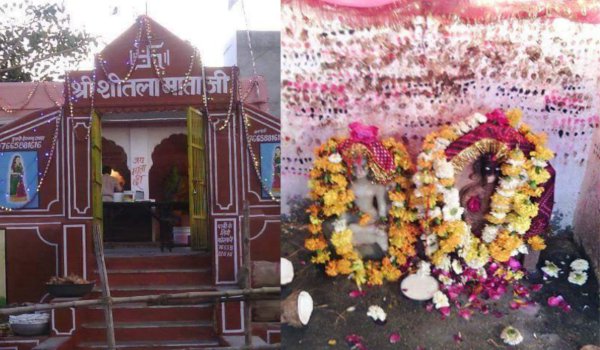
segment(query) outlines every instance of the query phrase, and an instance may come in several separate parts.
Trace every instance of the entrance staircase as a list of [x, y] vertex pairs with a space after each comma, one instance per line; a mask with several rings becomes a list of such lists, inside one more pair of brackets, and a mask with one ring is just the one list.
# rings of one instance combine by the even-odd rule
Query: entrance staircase
[[[117, 349], [139, 350], [146, 349], [197, 349], [219, 346], [219, 337], [215, 334], [214, 324], [215, 306], [212, 302], [183, 300], [171, 300], [160, 304], [134, 303], [113, 305], [113, 313]], [[158, 248], [119, 248], [105, 250], [108, 279], [112, 296], [116, 297], [213, 290], [211, 270], [211, 254], [194, 252], [183, 248], [177, 248], [171, 253], [161, 253]], [[106, 349], [106, 332], [103, 306], [95, 306], [78, 310], [78, 322], [81, 326], [77, 331], [77, 350]], [[90, 298], [102, 297], [99, 283]], [[96, 270], [95, 279], [100, 280]]]

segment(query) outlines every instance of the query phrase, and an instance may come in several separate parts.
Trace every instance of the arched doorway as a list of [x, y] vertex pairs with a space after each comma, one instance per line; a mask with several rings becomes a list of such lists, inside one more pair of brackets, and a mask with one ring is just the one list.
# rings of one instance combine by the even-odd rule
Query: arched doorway
[[187, 137], [185, 134], [174, 134], [163, 140], [153, 149], [152, 156], [152, 166], [149, 172], [149, 190], [150, 198], [154, 198], [159, 202], [167, 201], [180, 202], [186, 202], [189, 200], [188, 183], [188, 168]]
[[171, 203], [168, 210], [173, 210], [169, 213], [174, 225], [172, 238], [175, 244], [182, 245], [189, 245], [190, 235], [188, 203], [189, 199], [188, 170], [188, 158], [187, 135], [183, 134], [174, 134], [163, 140], [153, 149], [152, 156], [152, 166], [149, 171], [149, 190], [151, 198], [155, 198], [159, 202], [164, 202]]

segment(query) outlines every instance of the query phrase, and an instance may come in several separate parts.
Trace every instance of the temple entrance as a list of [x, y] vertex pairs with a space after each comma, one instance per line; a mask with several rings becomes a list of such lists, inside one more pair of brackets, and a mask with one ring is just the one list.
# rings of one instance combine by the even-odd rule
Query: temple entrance
[[[195, 250], [208, 249], [208, 229], [206, 165], [205, 122], [200, 112], [190, 107], [186, 113], [180, 112], [108, 113], [101, 116], [94, 114], [90, 135], [92, 151], [93, 179], [93, 204], [94, 220], [102, 223], [104, 242], [111, 246], [119, 243], [131, 246], [158, 246], [170, 249], [175, 246], [187, 246]], [[108, 174], [113, 179], [119, 186], [113, 189], [114, 194], [108, 195], [102, 188], [103, 180]], [[113, 170], [109, 173], [101, 174], [107, 165]]]

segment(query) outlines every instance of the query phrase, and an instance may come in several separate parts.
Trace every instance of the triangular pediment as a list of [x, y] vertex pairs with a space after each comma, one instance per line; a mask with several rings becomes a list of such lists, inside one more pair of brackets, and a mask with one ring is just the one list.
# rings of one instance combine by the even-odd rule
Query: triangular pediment
[[[157, 74], [156, 70], [163, 71], [165, 76], [183, 76], [190, 72], [190, 65], [194, 55], [194, 47], [171, 32], [148, 16], [140, 16], [134, 24], [108, 45], [97, 55], [98, 67], [102, 67], [97, 74], [101, 77], [105, 77], [107, 73], [114, 73], [119, 79], [153, 77]], [[192, 74], [200, 74], [201, 69], [199, 64], [193, 64]], [[196, 63], [199, 57], [195, 57]]]

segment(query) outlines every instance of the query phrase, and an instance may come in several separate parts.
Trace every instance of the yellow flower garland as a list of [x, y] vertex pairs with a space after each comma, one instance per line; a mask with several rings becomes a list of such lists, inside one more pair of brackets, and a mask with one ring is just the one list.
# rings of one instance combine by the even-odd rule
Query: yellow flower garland
[[489, 257], [498, 262], [507, 262], [515, 253], [524, 252], [525, 242], [534, 250], [540, 250], [545, 248], [543, 237], [535, 236], [525, 239], [524, 235], [530, 228], [532, 219], [538, 214], [538, 205], [532, 202], [532, 198], [541, 196], [543, 192], [542, 185], [550, 179], [550, 173], [545, 169], [548, 160], [553, 159], [554, 153], [545, 147], [546, 137], [543, 133], [535, 134], [527, 124], [519, 124], [522, 114], [519, 109], [506, 111], [506, 116], [511, 126], [517, 130], [535, 147], [528, 157], [518, 148], [511, 150], [501, 168], [500, 184], [491, 198], [491, 212], [485, 216], [488, 223], [485, 228], [481, 239], [475, 237], [462, 217], [463, 208], [456, 202], [458, 193], [454, 185], [454, 173], [449, 169], [445, 154], [446, 148], [460, 137], [488, 120], [482, 114], [476, 114], [465, 122], [460, 122], [453, 126], [447, 126], [436, 132], [429, 134], [425, 139], [422, 152], [418, 158], [416, 174], [413, 178], [416, 188], [410, 201], [412, 206], [419, 212], [420, 224], [426, 235], [427, 254], [432, 260], [433, 264], [440, 268], [448, 265], [450, 253], [456, 252], [471, 268], [479, 268], [485, 265]]
[[[387, 192], [392, 203], [388, 213], [388, 225], [389, 250], [381, 261], [363, 260], [352, 244], [352, 231], [348, 228], [335, 231], [328, 242], [323, 233], [323, 225], [326, 219], [339, 217], [354, 209], [354, 195], [350, 187], [349, 172], [338, 151], [338, 146], [346, 140], [342, 138], [331, 138], [315, 150], [316, 157], [309, 179], [310, 198], [315, 202], [308, 209], [310, 221], [308, 227], [309, 235], [305, 240], [305, 248], [314, 253], [310, 261], [316, 264], [326, 264], [325, 271], [328, 276], [351, 275], [359, 287], [364, 284], [373, 285], [381, 285], [385, 281], [397, 281], [402, 275], [400, 267], [406, 264], [416, 253], [415, 246], [418, 235], [417, 227], [413, 223], [417, 219], [415, 211], [409, 208], [408, 201], [411, 184], [408, 176], [413, 173], [413, 165], [404, 145], [391, 138], [382, 141], [382, 145], [392, 153], [395, 169], [390, 177], [394, 187]], [[364, 213], [358, 223], [367, 223], [371, 218]]]

